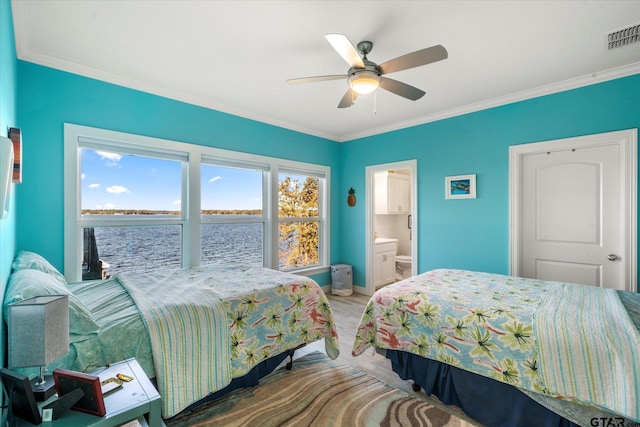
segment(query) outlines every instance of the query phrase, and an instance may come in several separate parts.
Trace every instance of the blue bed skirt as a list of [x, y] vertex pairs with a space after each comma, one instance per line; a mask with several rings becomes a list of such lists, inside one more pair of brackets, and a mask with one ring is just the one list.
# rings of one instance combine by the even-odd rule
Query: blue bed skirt
[[427, 395], [435, 395], [445, 404], [458, 406], [470, 417], [487, 426], [494, 427], [534, 426], [547, 427], [572, 427], [577, 425], [539, 404], [513, 386], [433, 360], [402, 351], [386, 350], [386, 356], [391, 362], [393, 371], [405, 380], [412, 380], [424, 390]]

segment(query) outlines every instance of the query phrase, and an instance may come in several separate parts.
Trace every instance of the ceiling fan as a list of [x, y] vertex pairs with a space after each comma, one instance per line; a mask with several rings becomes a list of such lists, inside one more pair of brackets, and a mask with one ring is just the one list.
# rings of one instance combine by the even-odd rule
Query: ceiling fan
[[446, 49], [441, 45], [437, 45], [410, 53], [385, 62], [379, 65], [366, 58], [373, 48], [373, 43], [369, 41], [361, 41], [355, 47], [344, 34], [328, 34], [324, 36], [332, 46], [350, 67], [346, 74], [318, 76], [290, 79], [286, 81], [292, 84], [344, 79], [348, 79], [349, 87], [338, 105], [338, 108], [346, 108], [352, 106], [359, 95], [370, 93], [379, 87], [395, 94], [414, 101], [421, 98], [425, 92], [410, 85], [382, 76], [391, 73], [417, 67], [442, 60], [448, 57]]

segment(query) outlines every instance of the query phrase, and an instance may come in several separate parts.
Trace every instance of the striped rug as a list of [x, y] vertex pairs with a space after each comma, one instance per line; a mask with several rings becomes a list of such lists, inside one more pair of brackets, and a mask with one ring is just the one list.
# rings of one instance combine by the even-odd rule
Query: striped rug
[[282, 368], [263, 378], [258, 386], [235, 391], [219, 399], [188, 413], [182, 414], [167, 422], [167, 427], [250, 426], [272, 427], [279, 426], [426, 426], [444, 426], [459, 427], [465, 425], [460, 419], [437, 408], [420, 398], [394, 388], [359, 370], [336, 363], [320, 352], [315, 352], [294, 361], [293, 369], [289, 371]]

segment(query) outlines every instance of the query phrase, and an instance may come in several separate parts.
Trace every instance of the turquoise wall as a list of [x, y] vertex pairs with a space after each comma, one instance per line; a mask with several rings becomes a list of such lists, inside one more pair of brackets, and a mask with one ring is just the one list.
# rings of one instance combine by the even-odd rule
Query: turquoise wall
[[[343, 188], [353, 187], [360, 191], [357, 205], [353, 209], [341, 205], [342, 227], [350, 233], [342, 239], [344, 253], [351, 255], [344, 261], [353, 264], [354, 284], [365, 285], [365, 210], [364, 195], [366, 166], [417, 158], [418, 168], [418, 207], [419, 217], [418, 272], [439, 268], [457, 268], [486, 271], [505, 274], [509, 272], [509, 202], [508, 149], [513, 145], [640, 127], [640, 75], [628, 77], [409, 128], [343, 143]], [[444, 176], [477, 173], [477, 199], [444, 200]]]
[[[419, 244], [418, 271], [447, 267], [505, 273], [509, 272], [508, 148], [512, 145], [640, 127], [640, 75], [632, 76], [348, 142], [342, 144], [238, 117], [16, 60], [11, 30], [2, 24], [2, 41], [9, 42], [11, 53], [2, 55], [3, 74], [7, 63], [11, 74], [8, 93], [15, 98], [16, 76], [19, 99], [17, 110], [3, 106], [2, 126], [17, 117], [24, 136], [24, 161], [23, 184], [17, 185], [17, 213], [1, 225], [0, 279], [5, 282], [14, 248], [38, 251], [60, 268], [64, 265], [63, 240], [63, 122], [71, 123], [331, 166], [332, 171], [331, 202], [331, 263], [353, 264], [355, 286], [365, 286], [365, 166], [412, 159], [417, 159]], [[477, 199], [444, 200], [444, 176], [469, 173], [477, 174]], [[351, 186], [358, 191], [358, 204], [352, 208], [346, 205], [347, 190]], [[1, 0], [4, 21], [9, 21], [8, 1]], [[330, 284], [330, 273], [313, 277], [322, 284]], [[3, 99], [6, 84], [3, 75]]]
[[[16, 110], [17, 88], [17, 65], [10, 1], [0, 0], [0, 135], [7, 137], [8, 127], [18, 127]], [[16, 203], [15, 192], [19, 186], [12, 185], [11, 191], [10, 212], [7, 218], [0, 220], [0, 301], [5, 290], [15, 252], [16, 242]], [[5, 328], [0, 328], [0, 366], [4, 366], [5, 346]]]
[[[70, 123], [196, 144], [329, 166], [332, 171], [331, 202], [332, 232], [331, 255], [333, 262], [342, 256], [339, 241], [340, 224], [338, 210], [340, 190], [340, 144], [335, 142], [215, 111], [63, 72], [18, 60], [20, 102], [18, 106], [23, 136], [24, 156], [23, 182], [18, 195], [18, 204], [24, 208], [19, 210], [17, 244], [18, 248], [38, 252], [62, 270], [64, 263], [63, 161], [64, 157], [63, 123]], [[313, 277], [322, 284], [330, 283], [329, 273]]]

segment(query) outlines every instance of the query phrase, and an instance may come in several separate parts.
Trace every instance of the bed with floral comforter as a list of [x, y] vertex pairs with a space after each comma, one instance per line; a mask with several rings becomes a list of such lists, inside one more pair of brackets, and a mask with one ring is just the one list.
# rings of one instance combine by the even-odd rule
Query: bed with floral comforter
[[371, 346], [382, 349], [397, 350], [434, 360], [531, 392], [592, 406], [635, 420], [640, 419], [640, 364], [635, 356], [640, 350], [640, 333], [619, 299], [617, 291], [587, 286], [460, 270], [434, 270], [378, 290], [365, 308], [354, 342], [353, 355], [359, 355]]
[[74, 283], [67, 283], [63, 276], [43, 258], [30, 252], [20, 252], [14, 261], [3, 304], [7, 305], [34, 296], [56, 294], [68, 294], [70, 303], [70, 352], [50, 365], [49, 369], [60, 367], [82, 371], [134, 357], [150, 377], [155, 377], [163, 399], [163, 418], [171, 417], [191, 404], [224, 387], [232, 379], [241, 377], [262, 362], [301, 346], [324, 338], [327, 354], [335, 359], [339, 353], [337, 331], [328, 301], [319, 285], [309, 278], [259, 267], [240, 266], [208, 267], [160, 271], [149, 274], [129, 274], [104, 280]]

